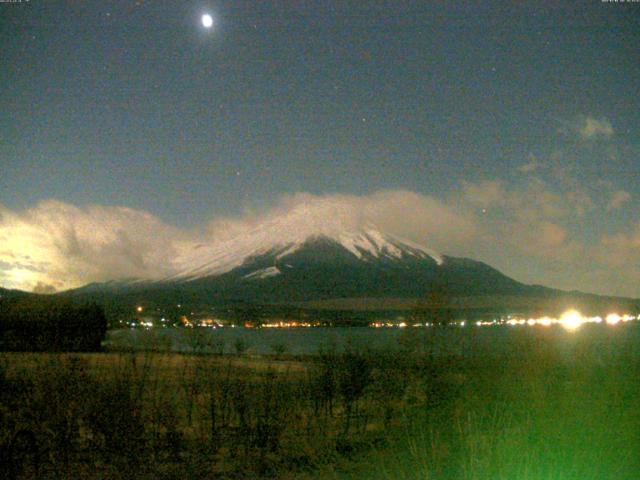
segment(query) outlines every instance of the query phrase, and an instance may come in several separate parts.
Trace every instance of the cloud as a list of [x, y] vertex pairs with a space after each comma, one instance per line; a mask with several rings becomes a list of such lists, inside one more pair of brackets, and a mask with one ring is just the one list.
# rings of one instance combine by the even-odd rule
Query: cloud
[[500, 181], [485, 181], [487, 180], [476, 183], [470, 182], [463, 182], [462, 190], [464, 199], [472, 205], [485, 209], [497, 205], [503, 205], [506, 200], [507, 195]]
[[626, 294], [631, 296], [640, 297], [637, 286], [640, 282], [640, 221], [628, 231], [603, 236], [599, 248], [594, 249], [592, 256], [600, 266], [604, 267], [600, 269], [603, 283], [618, 294]]
[[[603, 234], [596, 229], [590, 230], [592, 240], [586, 240], [580, 218], [593, 210], [596, 218], [603, 217], [606, 209], [632, 200], [622, 193], [612, 194], [609, 204], [595, 204], [589, 195], [577, 185], [551, 183], [535, 177], [528, 176], [515, 182], [484, 180], [463, 183], [460, 188], [440, 197], [404, 190], [385, 190], [366, 195], [296, 193], [281, 197], [271, 205], [233, 217], [214, 218], [197, 229], [183, 230], [167, 224], [148, 212], [121, 207], [95, 205], [79, 207], [53, 200], [41, 202], [28, 210], [14, 211], [0, 205], [0, 286], [41, 291], [58, 291], [92, 282], [128, 278], [160, 279], [200, 265], [209, 253], [253, 248], [262, 242], [287, 242], [314, 234], [373, 228], [408, 239], [444, 254], [468, 257], [484, 261], [521, 281], [564, 288], [639, 295], [640, 269], [629, 265], [640, 265], [640, 225], [633, 231]], [[608, 285], [620, 285], [620, 291], [607, 291]]]
[[433, 249], [450, 253], [463, 252], [475, 236], [475, 223], [471, 215], [453, 205], [448, 204], [434, 197], [403, 190], [386, 190], [363, 196], [337, 194], [329, 195], [315, 195], [304, 193], [283, 196], [273, 205], [263, 211], [249, 211], [240, 217], [215, 219], [209, 225], [197, 251], [185, 251], [178, 262], [186, 271], [196, 267], [202, 257], [217, 255], [230, 249], [244, 251], [251, 248], [256, 244], [286, 243], [303, 239], [312, 234], [335, 234], [346, 230], [350, 231], [372, 228], [381, 230], [425, 245]]
[[483, 248], [487, 260], [499, 262], [507, 253], [515, 257], [564, 262], [571, 256], [572, 243], [570, 232], [563, 224], [572, 214], [569, 204], [568, 195], [563, 192], [554, 192], [543, 180], [531, 177], [525, 184], [507, 186], [506, 184], [492, 181], [481, 181], [474, 184], [466, 183], [461, 192], [466, 203], [477, 212], [477, 207], [482, 207], [481, 213], [477, 213], [476, 222], [482, 233], [478, 240], [484, 243]]
[[378, 192], [368, 196], [295, 194], [281, 197], [277, 203], [264, 211], [248, 211], [239, 217], [215, 219], [199, 230], [183, 231], [169, 225], [147, 212], [128, 208], [93, 205], [83, 208], [54, 200], [44, 201], [29, 209], [18, 212], [1, 207], [0, 238], [5, 238], [0, 256], [0, 285], [28, 290], [47, 291], [68, 289], [92, 282], [131, 278], [158, 279], [173, 275], [187, 266], [194, 253], [204, 248], [214, 249], [227, 242], [237, 247], [247, 238], [253, 246], [257, 237], [265, 241], [290, 241], [292, 237], [369, 227], [378, 228], [415, 241], [423, 241], [433, 248], [448, 252], [460, 252], [474, 236], [474, 223], [464, 213], [433, 197], [402, 190]]
[[618, 190], [611, 193], [610, 199], [607, 205], [607, 212], [609, 212], [620, 208], [632, 198], [630, 193], [626, 191], [622, 190]]
[[532, 173], [536, 171], [541, 167], [539, 163], [535, 161], [531, 161], [518, 167], [518, 171], [525, 174]]
[[172, 259], [175, 255], [173, 240], [181, 237], [181, 233], [148, 213], [123, 207], [90, 206], [81, 208], [50, 199], [22, 212], [14, 212], [2, 207], [2, 219], [0, 223], [0, 237], [4, 237], [3, 250], [0, 254], [0, 283], [5, 286], [30, 290], [46, 285], [59, 290], [77, 286], [90, 282], [130, 277], [153, 277], [170, 271]]
[[605, 118], [599, 119], [588, 116], [581, 119], [577, 128], [577, 132], [582, 139], [589, 140], [601, 137], [611, 137], [614, 133], [614, 131], [610, 121]]
[[600, 251], [599, 260], [602, 263], [607, 264], [613, 267], [619, 268], [627, 266], [630, 259], [636, 256], [640, 256], [640, 233], [639, 228], [631, 234], [623, 233], [619, 233], [611, 235], [604, 235], [601, 241], [601, 243], [604, 248]]
[[517, 170], [521, 173], [526, 174], [533, 173], [541, 169], [543, 166], [534, 154], [529, 154], [528, 162], [518, 167]]

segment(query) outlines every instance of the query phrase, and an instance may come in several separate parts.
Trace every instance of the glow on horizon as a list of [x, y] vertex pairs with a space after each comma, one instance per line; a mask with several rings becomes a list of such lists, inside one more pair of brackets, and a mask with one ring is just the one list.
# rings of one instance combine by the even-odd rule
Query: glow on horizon
[[620, 322], [622, 319], [617, 313], [613, 313], [606, 316], [606, 323], [612, 325], [614, 325]]
[[[614, 325], [618, 323], [635, 321], [640, 320], [640, 315], [634, 315], [628, 314], [620, 315], [616, 313], [610, 313], [605, 317], [597, 316], [585, 316], [575, 309], [566, 310], [559, 318], [545, 316], [538, 318], [524, 318], [516, 316], [509, 316], [504, 318], [489, 320], [479, 320], [472, 322], [476, 327], [505, 325], [510, 326], [539, 326], [548, 327], [554, 325], [560, 325], [569, 331], [575, 331], [582, 325], [588, 323]], [[406, 326], [404, 322], [400, 323], [391, 321], [376, 321], [370, 323], [369, 326], [378, 328], [383, 327], [391, 328]], [[413, 327], [428, 327], [434, 324], [426, 323], [413, 323]], [[455, 325], [463, 327], [467, 324], [466, 320], [460, 320], [451, 323]]]
[[572, 331], [578, 329], [585, 321], [584, 317], [576, 310], [568, 310], [560, 317], [559, 321], [567, 330]]

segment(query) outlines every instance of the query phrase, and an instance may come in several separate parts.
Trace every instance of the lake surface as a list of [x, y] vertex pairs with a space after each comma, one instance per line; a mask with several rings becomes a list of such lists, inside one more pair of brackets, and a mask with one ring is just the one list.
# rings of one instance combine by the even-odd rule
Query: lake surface
[[316, 354], [322, 350], [335, 349], [339, 351], [347, 347], [358, 349], [412, 349], [436, 355], [451, 354], [469, 356], [508, 353], [516, 355], [524, 344], [555, 348], [567, 355], [573, 355], [582, 348], [603, 356], [622, 352], [640, 356], [640, 325], [637, 321], [616, 325], [596, 324], [584, 325], [574, 331], [568, 331], [560, 326], [516, 326], [502, 325], [486, 327], [466, 326], [392, 328], [342, 327], [308, 328], [264, 328], [256, 329], [234, 328], [206, 328], [124, 329], [108, 331], [104, 346], [110, 349], [125, 350], [153, 350], [183, 352], [233, 353], [264, 354], [284, 353], [298, 355]]

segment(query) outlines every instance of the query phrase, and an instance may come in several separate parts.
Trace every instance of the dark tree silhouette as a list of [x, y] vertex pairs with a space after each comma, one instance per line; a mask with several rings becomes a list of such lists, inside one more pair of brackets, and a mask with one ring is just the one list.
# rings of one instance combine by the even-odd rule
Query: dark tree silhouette
[[101, 343], [105, 336], [107, 328], [107, 320], [101, 307], [94, 304], [79, 305], [65, 299], [33, 297], [0, 301], [0, 350], [25, 351], [96, 351], [101, 350]]

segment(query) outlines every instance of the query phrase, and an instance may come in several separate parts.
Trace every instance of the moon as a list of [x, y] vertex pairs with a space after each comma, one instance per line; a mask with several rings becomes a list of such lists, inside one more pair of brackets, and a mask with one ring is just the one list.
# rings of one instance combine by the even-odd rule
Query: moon
[[201, 21], [203, 26], [208, 29], [212, 27], [213, 25], [213, 19], [211, 15], [209, 14], [203, 14], [201, 18]]

